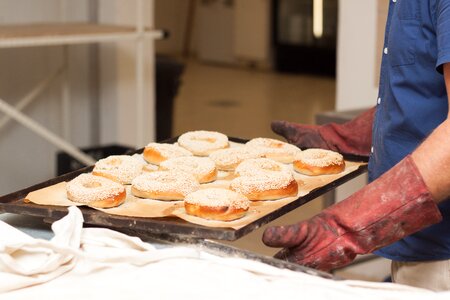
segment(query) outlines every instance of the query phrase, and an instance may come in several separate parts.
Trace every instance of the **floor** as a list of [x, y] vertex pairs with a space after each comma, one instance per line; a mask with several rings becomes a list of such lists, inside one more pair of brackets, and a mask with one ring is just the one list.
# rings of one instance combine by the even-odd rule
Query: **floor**
[[280, 74], [269, 72], [210, 65], [189, 61], [186, 65], [181, 87], [176, 101], [174, 130], [176, 134], [191, 130], [201, 129], [221, 131], [231, 136], [246, 138], [261, 136], [275, 137], [270, 128], [270, 121], [280, 119], [306, 123], [314, 123], [314, 116], [317, 112], [334, 109], [335, 89], [335, 80], [331, 78], [324, 78], [308, 76]]
[[[302, 75], [282, 74], [270, 72], [224, 66], [206, 64], [190, 60], [185, 63], [185, 69], [182, 79], [182, 84], [175, 102], [174, 121], [174, 134], [178, 135], [189, 130], [215, 130], [231, 136], [244, 138], [263, 137], [277, 137], [270, 129], [270, 121], [275, 120], [287, 120], [301, 123], [314, 124], [314, 118], [317, 113], [334, 109], [335, 95], [335, 79], [331, 78]], [[280, 249], [267, 248], [261, 241], [262, 233], [267, 226], [291, 224], [310, 217], [318, 213], [323, 207], [323, 198], [318, 198], [310, 202], [246, 236], [229, 244], [266, 255], [273, 255]], [[384, 278], [390, 268], [385, 260], [377, 263], [371, 262], [354, 267], [342, 269], [335, 274], [344, 278], [359, 279], [378, 281]]]

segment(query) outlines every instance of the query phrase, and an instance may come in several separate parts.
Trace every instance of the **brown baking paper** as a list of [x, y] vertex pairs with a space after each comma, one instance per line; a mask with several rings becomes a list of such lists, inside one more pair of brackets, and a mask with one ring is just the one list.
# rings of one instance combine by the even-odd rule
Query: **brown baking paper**
[[[131, 194], [131, 186], [126, 186], [126, 192], [127, 194], [125, 202], [121, 205], [117, 207], [104, 209], [100, 208], [93, 208], [110, 214], [135, 217], [163, 217], [172, 215], [171, 212], [175, 209], [183, 206], [183, 201], [162, 201], [150, 199], [144, 199], [136, 197]], [[66, 182], [62, 182], [57, 184], [29, 193], [25, 199], [36, 204], [43, 205], [70, 206], [75, 205], [77, 206], [88, 205], [71, 201], [66, 198]]]
[[[150, 218], [174, 216], [178, 217], [189, 222], [209, 227], [218, 227], [238, 229], [243, 227], [279, 208], [297, 199], [306, 195], [313, 190], [332, 182], [356, 170], [366, 163], [346, 161], [346, 167], [344, 171], [338, 174], [315, 176], [308, 176], [299, 174], [293, 171], [294, 176], [299, 184], [299, 191], [297, 197], [292, 197], [269, 201], [252, 201], [251, 205], [247, 214], [243, 218], [233, 221], [212, 221], [185, 214], [183, 201], [163, 201], [138, 198], [132, 195], [130, 186], [126, 186], [127, 194], [125, 202], [118, 207], [105, 209], [95, 208], [109, 214], [133, 217], [146, 217]], [[32, 192], [26, 196], [26, 200], [41, 205], [47, 205], [68, 206], [75, 205], [79, 206], [84, 204], [76, 203], [67, 199], [65, 186], [67, 182], [63, 182]], [[207, 184], [202, 184], [202, 188], [217, 187], [222, 187], [227, 188], [233, 178], [232, 174], [225, 172], [219, 172], [218, 180]]]

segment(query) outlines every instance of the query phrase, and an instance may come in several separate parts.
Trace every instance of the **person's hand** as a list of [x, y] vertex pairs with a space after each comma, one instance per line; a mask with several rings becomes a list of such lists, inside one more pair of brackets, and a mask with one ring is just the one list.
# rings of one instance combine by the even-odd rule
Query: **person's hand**
[[284, 137], [288, 142], [293, 144], [300, 148], [321, 148], [339, 152], [345, 154], [349, 154], [363, 156], [369, 156], [371, 146], [372, 132], [372, 127], [375, 111], [375, 107], [358, 116], [352, 120], [342, 124], [331, 123], [319, 126], [317, 125], [308, 125], [300, 124], [284, 121], [272, 121], [271, 126], [272, 130], [277, 134]]
[[300, 148], [319, 148], [331, 150], [325, 141], [322, 137], [319, 132], [319, 126], [315, 125], [308, 125], [293, 123], [285, 121], [271, 121], [271, 127], [272, 131], [281, 136], [285, 137], [288, 142], [295, 145]]
[[412, 158], [408, 156], [382, 176], [345, 200], [326, 209], [322, 212], [310, 219], [293, 225], [267, 228], [263, 235], [263, 242], [267, 245], [273, 247], [285, 247], [275, 257], [310, 267], [326, 271], [346, 265], [352, 261], [356, 255], [369, 253], [394, 242], [421, 229], [438, 222], [442, 219], [441, 215], [418, 170]]

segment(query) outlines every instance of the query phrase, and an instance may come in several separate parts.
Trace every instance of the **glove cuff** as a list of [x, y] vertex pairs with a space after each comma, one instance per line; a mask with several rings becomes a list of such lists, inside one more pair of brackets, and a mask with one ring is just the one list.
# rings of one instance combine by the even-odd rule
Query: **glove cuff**
[[345, 200], [323, 211], [320, 215], [320, 219], [327, 222], [330, 227], [335, 228], [336, 240], [328, 240], [328, 245], [319, 246], [309, 257], [304, 257], [305, 262], [310, 261], [309, 265], [313, 262], [312, 266], [325, 270], [345, 265], [351, 262], [357, 254], [367, 254], [397, 241], [424, 228], [441, 221], [442, 216], [411, 156], [408, 156], [378, 179]]
[[365, 254], [381, 248], [442, 220], [440, 212], [411, 156], [407, 157], [379, 178], [343, 201], [328, 208], [308, 221], [298, 223], [284, 232], [295, 245], [286, 243], [290, 248], [285, 250], [280, 257], [308, 266], [323, 270], [328, 270], [346, 265], [352, 261], [357, 254]]
[[375, 111], [374, 107], [353, 119], [343, 124], [330, 123], [319, 127], [318, 131], [323, 140], [327, 143], [329, 149], [335, 151], [342, 153], [363, 156], [369, 156], [372, 139], [372, 128]]

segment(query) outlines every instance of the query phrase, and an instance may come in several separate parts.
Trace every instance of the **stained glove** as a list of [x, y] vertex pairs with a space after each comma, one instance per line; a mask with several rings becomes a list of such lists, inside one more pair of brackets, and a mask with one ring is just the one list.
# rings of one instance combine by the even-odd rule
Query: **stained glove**
[[371, 146], [372, 134], [372, 125], [374, 117], [375, 107], [358, 116], [352, 120], [342, 124], [332, 123], [320, 126], [316, 125], [305, 125], [293, 123], [285, 121], [272, 121], [271, 126], [272, 130], [279, 135], [283, 136], [290, 143], [294, 144], [300, 148], [321, 148], [336, 151], [342, 153], [363, 156], [369, 156]]
[[276, 257], [314, 268], [326, 271], [349, 264], [357, 254], [367, 254], [396, 241], [421, 229], [438, 222], [442, 219], [441, 215], [418, 170], [412, 158], [408, 156], [379, 178], [348, 198], [326, 209], [310, 219], [293, 225], [267, 228], [263, 235], [263, 242], [267, 245], [273, 247], [284, 247]]

